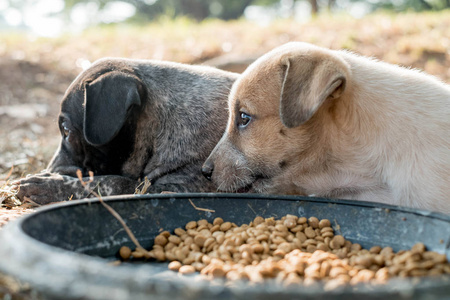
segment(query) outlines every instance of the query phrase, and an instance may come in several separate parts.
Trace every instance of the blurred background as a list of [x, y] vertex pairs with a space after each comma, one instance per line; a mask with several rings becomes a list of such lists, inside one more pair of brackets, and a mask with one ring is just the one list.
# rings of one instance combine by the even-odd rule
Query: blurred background
[[421, 69], [438, 77], [446, 82], [450, 82], [450, 0], [308, 0], [130, 0], [114, 1], [96, 0], [0, 0], [0, 183], [44, 169], [59, 143], [59, 134], [56, 123], [60, 102], [66, 89], [75, 76], [97, 59], [106, 56], [164, 60], [193, 64], [205, 64], [242, 73], [246, 66], [259, 56], [277, 46], [290, 41], [304, 41], [335, 49], [346, 48], [358, 53], [394, 63]]

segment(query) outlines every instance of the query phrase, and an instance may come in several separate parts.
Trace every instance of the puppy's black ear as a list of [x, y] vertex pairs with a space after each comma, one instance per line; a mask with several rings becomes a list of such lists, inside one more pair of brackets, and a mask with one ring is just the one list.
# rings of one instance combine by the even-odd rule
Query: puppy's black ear
[[306, 56], [290, 57], [282, 58], [281, 63], [284, 73], [280, 98], [280, 115], [282, 122], [286, 127], [291, 128], [296, 127], [308, 121], [327, 98], [338, 98], [344, 90], [346, 85], [345, 68], [345, 64], [332, 60], [322, 60], [316, 59]]
[[140, 81], [135, 77], [119, 72], [111, 72], [85, 85], [85, 100], [84, 123], [84, 135], [87, 142], [95, 146], [104, 145], [113, 139], [119, 132], [127, 118], [128, 112], [132, 106], [141, 104], [141, 97], [139, 91]]

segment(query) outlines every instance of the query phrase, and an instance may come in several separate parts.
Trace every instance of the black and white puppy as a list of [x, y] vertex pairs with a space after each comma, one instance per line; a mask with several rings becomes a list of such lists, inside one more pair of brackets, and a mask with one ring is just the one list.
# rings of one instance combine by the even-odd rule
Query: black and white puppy
[[227, 121], [227, 97], [231, 86], [239, 75], [213, 68], [147, 60], [109, 58], [100, 60], [79, 75], [69, 87], [62, 101], [58, 124], [63, 139], [47, 168], [41, 173], [26, 177], [14, 183], [19, 189], [18, 196], [22, 201], [25, 197], [40, 204], [86, 197], [90, 195], [78, 180], [76, 173], [79, 169], [85, 177], [92, 171], [96, 177], [88, 186], [104, 195], [132, 194], [141, 180], [146, 176], [152, 184], [146, 192], [157, 193], [162, 191], [183, 192], [207, 192], [216, 190], [215, 186], [201, 175], [201, 165], [223, 134]]

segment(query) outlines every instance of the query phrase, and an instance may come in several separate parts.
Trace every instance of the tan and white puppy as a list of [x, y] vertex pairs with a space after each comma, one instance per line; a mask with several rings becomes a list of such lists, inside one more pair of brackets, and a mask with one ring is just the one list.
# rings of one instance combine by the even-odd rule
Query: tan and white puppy
[[413, 70], [381, 62], [344, 51], [335, 51], [300, 42], [292, 42], [279, 47], [261, 57], [249, 67], [233, 85], [229, 98], [229, 117], [226, 132], [203, 166], [202, 171], [206, 177], [212, 179], [220, 191], [312, 195], [326, 197], [372, 201], [450, 213], [450, 86], [429, 75]]

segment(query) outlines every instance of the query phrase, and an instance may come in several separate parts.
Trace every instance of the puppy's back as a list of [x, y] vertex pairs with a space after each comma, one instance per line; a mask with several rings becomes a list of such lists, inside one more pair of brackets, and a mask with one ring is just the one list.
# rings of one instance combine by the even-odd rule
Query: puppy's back
[[412, 205], [418, 207], [425, 207], [424, 202], [435, 202], [434, 206], [441, 207], [444, 211], [448, 211], [450, 204], [448, 200], [450, 171], [450, 86], [432, 76], [413, 69], [409, 69], [360, 56], [346, 51], [335, 51], [351, 66], [352, 78], [349, 87], [352, 97], [348, 97], [347, 101], [353, 101], [352, 105], [356, 108], [353, 114], [353, 121], [350, 126], [357, 126], [367, 129], [359, 133], [368, 147], [363, 148], [367, 157], [373, 157], [380, 161], [374, 163], [378, 168], [377, 172], [388, 181], [398, 199], [404, 199], [404, 205]]

